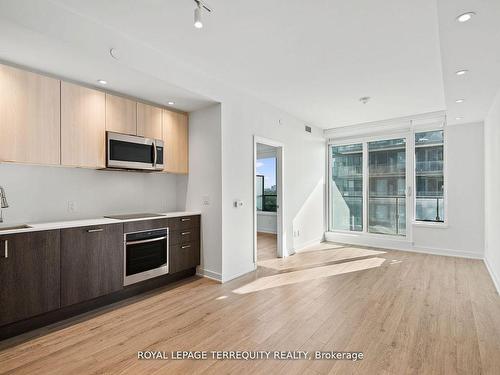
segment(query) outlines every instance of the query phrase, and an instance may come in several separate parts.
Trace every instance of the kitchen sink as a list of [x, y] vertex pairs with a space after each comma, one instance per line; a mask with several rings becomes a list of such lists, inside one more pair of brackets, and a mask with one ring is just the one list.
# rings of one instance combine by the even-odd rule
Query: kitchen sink
[[31, 226], [24, 224], [20, 225], [12, 226], [0, 226], [0, 231], [12, 230], [21, 229], [31, 228]]

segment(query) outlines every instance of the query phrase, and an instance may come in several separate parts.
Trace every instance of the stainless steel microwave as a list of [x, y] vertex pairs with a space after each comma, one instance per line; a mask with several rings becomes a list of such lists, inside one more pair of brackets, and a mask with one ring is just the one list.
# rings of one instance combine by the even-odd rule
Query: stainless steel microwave
[[108, 131], [106, 134], [106, 151], [107, 155], [106, 164], [106, 168], [129, 169], [152, 171], [160, 171], [164, 169], [164, 144], [161, 140], [123, 134]]

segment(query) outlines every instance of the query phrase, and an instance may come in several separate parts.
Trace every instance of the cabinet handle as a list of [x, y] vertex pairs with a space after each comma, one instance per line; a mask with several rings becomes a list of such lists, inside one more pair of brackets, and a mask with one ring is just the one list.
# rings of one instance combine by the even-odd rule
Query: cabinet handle
[[8, 240], [5, 240], [4, 245], [4, 258], [8, 258]]
[[180, 249], [184, 249], [189, 248], [192, 246], [190, 245], [185, 245], [180, 247], [182, 248]]
[[103, 228], [98, 228], [100, 229], [91, 229], [87, 230], [88, 233], [92, 233], [101, 232], [103, 231]]
[[182, 223], [183, 222], [192, 220], [190, 219], [192, 218], [181, 218]]
[[189, 231], [185, 232], [182, 232], [181, 235], [184, 235], [182, 236], [187, 235], [191, 234], [191, 232]]
[[168, 236], [163, 236], [161, 237], [155, 238], [142, 240], [132, 241], [128, 241], [127, 240], [126, 245], [132, 245], [148, 243], [162, 241], [168, 238], [166, 237]]

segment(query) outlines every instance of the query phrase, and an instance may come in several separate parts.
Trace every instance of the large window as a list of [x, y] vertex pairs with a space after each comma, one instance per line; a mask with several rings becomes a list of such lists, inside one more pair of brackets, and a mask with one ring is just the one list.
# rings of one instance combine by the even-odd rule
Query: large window
[[257, 159], [256, 191], [257, 193], [257, 211], [276, 212], [277, 210], [277, 200], [276, 177], [276, 157], [270, 158]]
[[410, 236], [409, 225], [412, 221], [440, 223], [445, 221], [444, 131], [440, 130], [416, 131], [413, 136], [410, 132], [392, 137], [373, 137], [346, 144], [329, 146], [329, 230], [360, 232], [396, 236]]
[[329, 193], [330, 203], [330, 230], [338, 230], [359, 231], [363, 230], [363, 144], [351, 144], [353, 145], [335, 146], [330, 148], [330, 168], [331, 177]]
[[420, 132], [415, 134], [415, 189], [416, 193], [415, 208], [415, 220], [429, 222], [444, 222], [445, 217], [444, 206], [444, 175], [443, 171], [444, 149], [444, 139], [443, 130], [435, 131]]
[[397, 235], [406, 235], [406, 140], [403, 138], [368, 142], [369, 162], [369, 232], [374, 233]]

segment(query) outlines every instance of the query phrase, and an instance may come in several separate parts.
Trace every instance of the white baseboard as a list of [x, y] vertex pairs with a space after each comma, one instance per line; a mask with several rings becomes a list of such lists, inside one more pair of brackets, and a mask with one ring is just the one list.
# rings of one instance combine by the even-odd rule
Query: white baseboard
[[458, 257], [472, 259], [482, 259], [484, 258], [482, 254], [471, 252], [441, 248], [437, 248], [418, 246], [413, 245], [412, 248], [403, 251], [406, 251], [422, 253], [445, 256]]
[[247, 269], [243, 270], [228, 276], [224, 275], [222, 278], [222, 283], [225, 283], [232, 280], [242, 276], [250, 272], [253, 272], [256, 268], [256, 264], [252, 262], [252, 263], [248, 265]]
[[484, 255], [473, 252], [469, 252], [458, 250], [442, 248], [437, 248], [415, 245], [410, 241], [403, 239], [399, 239], [383, 238], [379, 236], [375, 236], [369, 237], [356, 234], [327, 232], [325, 235], [325, 240], [327, 241], [350, 244], [354, 245], [372, 247], [400, 251], [404, 251], [422, 253], [436, 255], [458, 257], [474, 259], [483, 259]]
[[277, 232], [272, 230], [267, 230], [257, 229], [257, 232], [260, 233], [275, 234], [277, 234]]
[[196, 274], [199, 276], [211, 279], [218, 282], [222, 283], [222, 275], [219, 273], [204, 269], [202, 269], [198, 267], [197, 270]]
[[496, 289], [498, 294], [500, 295], [500, 276], [496, 275], [488, 260], [486, 256], [484, 259], [484, 262], [492, 280], [494, 285]]

